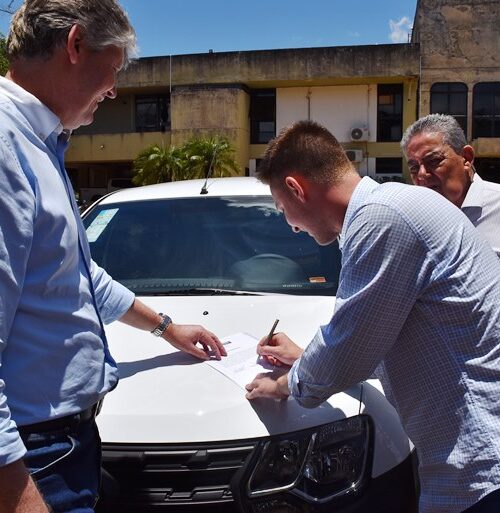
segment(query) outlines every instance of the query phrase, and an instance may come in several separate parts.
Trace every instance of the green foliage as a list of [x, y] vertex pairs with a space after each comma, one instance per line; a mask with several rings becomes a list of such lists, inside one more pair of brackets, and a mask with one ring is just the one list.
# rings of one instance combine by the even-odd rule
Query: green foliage
[[239, 168], [234, 156], [234, 149], [226, 138], [222, 137], [212, 138], [194, 138], [186, 142], [183, 146], [166, 148], [162, 146], [154, 145], [143, 150], [134, 161], [133, 166], [135, 173], [132, 181], [137, 185], [145, 185], [173, 181], [197, 178], [205, 178], [210, 172], [210, 176], [229, 176], [238, 174]]
[[6, 49], [6, 40], [4, 36], [0, 33], [0, 75], [4, 77], [7, 72], [9, 67], [9, 63], [7, 58]]
[[234, 159], [234, 149], [226, 138], [220, 137], [212, 138], [194, 138], [187, 142], [183, 147], [187, 157], [188, 163], [188, 172], [189, 178], [205, 178], [211, 168], [211, 176], [230, 176], [238, 174], [239, 168]]
[[178, 180], [183, 178], [184, 170], [187, 166], [186, 156], [182, 149], [174, 147], [166, 148], [162, 146], [154, 145], [143, 150], [134, 161], [133, 166], [135, 174], [132, 180], [136, 185], [147, 185]]

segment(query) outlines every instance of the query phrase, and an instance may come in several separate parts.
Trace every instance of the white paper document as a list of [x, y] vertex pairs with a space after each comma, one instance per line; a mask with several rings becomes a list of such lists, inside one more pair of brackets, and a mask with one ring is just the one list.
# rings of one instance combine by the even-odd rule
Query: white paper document
[[239, 333], [226, 337], [221, 340], [228, 354], [220, 360], [209, 360], [206, 363], [226, 376], [243, 388], [254, 379], [257, 374], [262, 373], [272, 372], [273, 367], [257, 355], [256, 350], [258, 339], [245, 333]]

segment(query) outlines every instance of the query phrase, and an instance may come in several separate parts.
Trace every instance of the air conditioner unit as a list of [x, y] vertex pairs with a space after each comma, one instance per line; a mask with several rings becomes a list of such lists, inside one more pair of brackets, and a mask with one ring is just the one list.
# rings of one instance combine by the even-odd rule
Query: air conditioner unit
[[363, 159], [363, 150], [349, 149], [345, 151], [348, 158], [351, 162], [356, 162], [354, 163], [361, 162]]
[[368, 141], [369, 137], [369, 132], [368, 127], [364, 126], [360, 126], [362, 127], [353, 127], [350, 132], [350, 136], [352, 141]]

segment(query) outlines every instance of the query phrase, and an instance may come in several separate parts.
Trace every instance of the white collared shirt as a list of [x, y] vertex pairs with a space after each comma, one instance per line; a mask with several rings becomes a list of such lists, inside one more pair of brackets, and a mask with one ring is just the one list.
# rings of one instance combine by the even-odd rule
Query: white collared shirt
[[490, 245], [500, 258], [500, 184], [489, 182], [484, 180], [476, 173], [461, 208], [464, 213], [474, 225], [486, 238]]

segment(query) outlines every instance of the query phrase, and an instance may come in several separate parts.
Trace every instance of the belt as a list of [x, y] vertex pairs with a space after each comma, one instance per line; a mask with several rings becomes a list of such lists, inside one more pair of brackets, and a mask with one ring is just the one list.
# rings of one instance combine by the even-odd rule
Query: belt
[[44, 433], [61, 431], [74, 429], [83, 423], [94, 419], [100, 411], [100, 402], [99, 402], [79, 413], [28, 425], [22, 426], [18, 426], [18, 430], [21, 435], [27, 435], [35, 433]]

